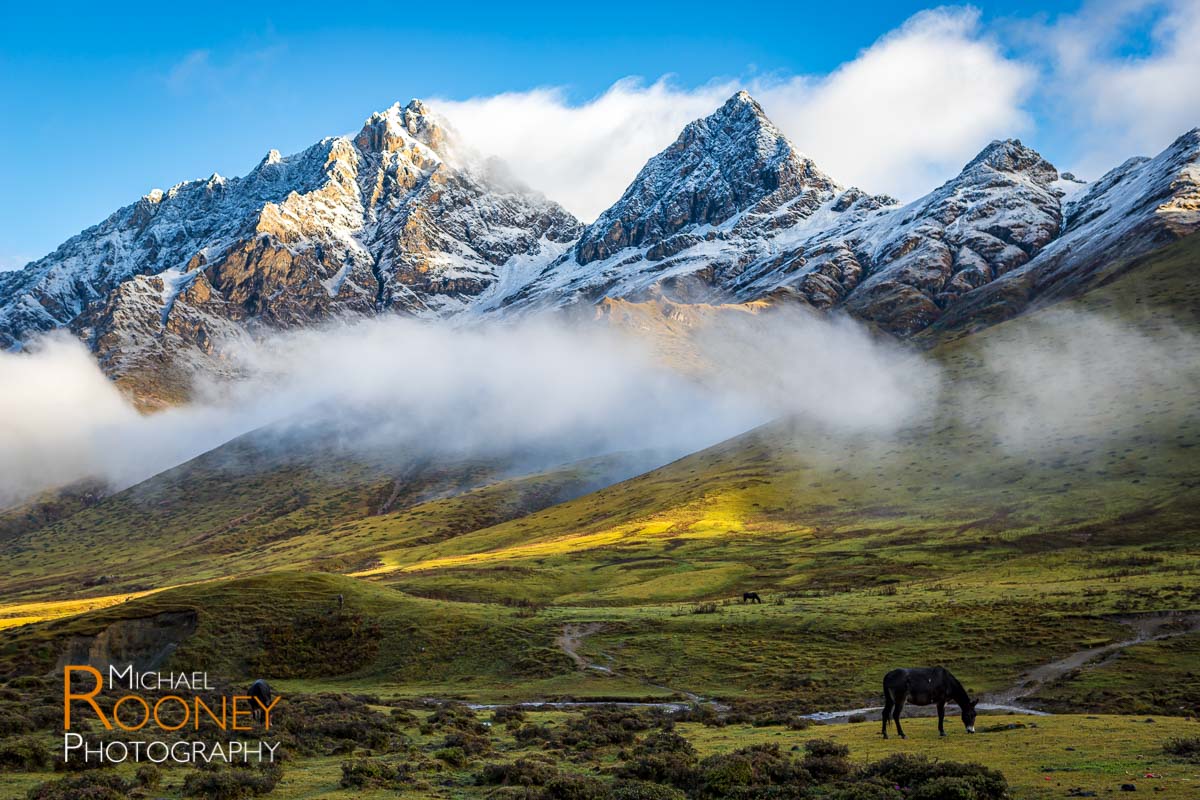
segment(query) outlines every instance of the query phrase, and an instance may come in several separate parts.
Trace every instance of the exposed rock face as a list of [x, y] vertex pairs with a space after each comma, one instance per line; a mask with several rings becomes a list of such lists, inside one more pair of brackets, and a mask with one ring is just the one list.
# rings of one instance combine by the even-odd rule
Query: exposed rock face
[[1026, 263], [971, 292], [938, 321], [935, 330], [969, 329], [1011, 318], [1033, 305], [1047, 304], [1076, 294], [1117, 273], [1142, 255], [1200, 230], [1200, 127], [1183, 134], [1154, 159], [1132, 158], [1109, 172], [1065, 205], [1060, 235]]
[[57, 251], [18, 272], [0, 274], [0, 347], [10, 348], [43, 331], [69, 326], [83, 333], [111, 374], [119, 378], [158, 365], [215, 356], [215, 344], [235, 330], [303, 325], [341, 314], [364, 314], [394, 308], [417, 314], [442, 314], [460, 310], [493, 282], [509, 259], [534, 255], [547, 245], [576, 239], [581, 227], [569, 213], [518, 184], [500, 165], [474, 156], [418, 101], [371, 116], [355, 138], [330, 138], [290, 158], [273, 151], [246, 177], [191, 182], [153, 193], [65, 243]]
[[964, 294], [1024, 264], [1058, 234], [1062, 221], [1059, 191], [1052, 186], [1058, 178], [1056, 170], [1038, 154], [1015, 140], [990, 143], [958, 176], [921, 200], [877, 217], [818, 245], [817, 259], [822, 249], [843, 260], [820, 273], [825, 280], [804, 278], [796, 287], [818, 305], [837, 297], [852, 314], [876, 322], [889, 331], [904, 335], [915, 333], [934, 321]]

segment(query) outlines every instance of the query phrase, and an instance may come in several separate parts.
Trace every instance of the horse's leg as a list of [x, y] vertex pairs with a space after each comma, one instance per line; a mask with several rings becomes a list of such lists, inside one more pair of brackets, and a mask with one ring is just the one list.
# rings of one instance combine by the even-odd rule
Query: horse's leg
[[938, 727], [940, 736], [946, 736], [944, 729], [945, 701], [937, 703], [938, 719]]
[[901, 715], [905, 701], [905, 695], [901, 694], [895, 698], [894, 705], [893, 718], [897, 733], [901, 739], [907, 739], [902, 729], [901, 722]]
[[888, 722], [892, 707], [892, 701], [890, 695], [885, 691], [885, 701], [882, 716], [882, 735], [884, 739], [888, 739]]

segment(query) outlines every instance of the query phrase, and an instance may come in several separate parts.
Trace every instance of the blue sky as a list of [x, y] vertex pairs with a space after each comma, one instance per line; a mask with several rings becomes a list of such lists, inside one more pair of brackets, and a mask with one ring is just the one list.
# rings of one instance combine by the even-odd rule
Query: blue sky
[[[1065, 169], [1075, 163], [1093, 171], [1141, 148], [1160, 147], [1200, 119], [1193, 55], [1197, 17], [1195, 0], [983, 3], [921, 15], [928, 4], [899, 2], [801, 3], [435, 4], [207, 3], [169, 10], [165, 4], [9, 4], [0, 35], [0, 140], [6, 158], [0, 204], [0, 266], [10, 267], [46, 253], [66, 238], [151, 189], [210, 174], [242, 175], [271, 147], [291, 153], [326, 135], [354, 131], [371, 111], [414, 96], [473, 102], [444, 105], [481, 146], [516, 161], [517, 172], [585, 217], [614, 197], [644, 157], [671, 140], [676, 126], [736, 84], [764, 91], [768, 111], [801, 148], [872, 189], [915, 191], [997, 135], [1020, 135]], [[943, 102], [968, 109], [955, 118], [931, 119], [921, 136], [849, 139], [874, 159], [839, 149], [843, 129], [886, 128], [896, 115], [876, 102], [865, 108], [871, 82], [913, 62], [915, 75], [953, 73], [960, 78]], [[642, 137], [631, 136], [627, 119], [598, 139], [594, 119], [618, 115], [653, 117]], [[520, 125], [563, 126], [540, 161], [521, 143], [541, 141]], [[610, 143], [617, 155], [590, 168], [586, 151]], [[554, 175], [573, 175], [571, 184], [555, 185]], [[487, 104], [485, 98], [506, 93], [507, 101]], [[828, 122], [813, 128], [817, 109]]]

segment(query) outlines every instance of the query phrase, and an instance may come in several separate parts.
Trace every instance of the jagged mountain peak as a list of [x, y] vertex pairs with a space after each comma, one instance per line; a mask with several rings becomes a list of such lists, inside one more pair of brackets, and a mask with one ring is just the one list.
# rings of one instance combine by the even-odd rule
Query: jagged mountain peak
[[444, 119], [432, 111], [420, 99], [414, 99], [404, 106], [397, 102], [385, 110], [373, 113], [365, 122], [354, 142], [362, 151], [370, 153], [394, 152], [401, 149], [411, 148], [415, 142], [443, 158], [460, 147], [455, 132]]
[[[746, 92], [738, 92], [711, 115], [687, 124], [675, 142], [648, 161], [619, 200], [586, 229], [575, 251], [575, 261], [581, 265], [604, 259], [625, 248], [657, 245], [690, 227], [723, 225], [741, 215], [761, 216], [773, 214], [791, 204], [778, 224], [790, 224], [802, 218], [841, 187], [819, 170], [812, 161], [802, 156], [771, 122], [756, 101]], [[792, 203], [803, 196], [807, 202]]]
[[987, 170], [1004, 173], [1024, 175], [1035, 182], [1044, 185], [1048, 185], [1059, 179], [1058, 170], [1036, 151], [1026, 146], [1018, 139], [993, 140], [973, 159], [962, 170], [963, 176]]

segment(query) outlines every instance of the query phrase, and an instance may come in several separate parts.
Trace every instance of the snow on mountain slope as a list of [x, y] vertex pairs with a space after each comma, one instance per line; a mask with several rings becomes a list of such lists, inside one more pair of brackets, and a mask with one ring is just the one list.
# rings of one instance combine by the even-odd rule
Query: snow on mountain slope
[[857, 189], [845, 190], [801, 155], [767, 118], [758, 104], [746, 92], [739, 92], [710, 116], [687, 125], [675, 142], [648, 162], [618, 201], [586, 229], [571, 251], [542, 265], [523, 286], [509, 285], [508, 294], [491, 293], [480, 306], [482, 310], [557, 306], [609, 297], [641, 297], [651, 288], [670, 287], [677, 297], [701, 301], [720, 298], [724, 287], [750, 264], [773, 255], [781, 246], [804, 234], [822, 230], [894, 202], [888, 197], [869, 197]]
[[1077, 294], [1113, 276], [1143, 255], [1200, 229], [1200, 128], [1195, 128], [1176, 139], [1168, 148], [1153, 158], [1131, 158], [1093, 183], [1065, 205], [1061, 233], [1034, 258], [993, 282], [977, 288], [937, 323], [937, 331], [986, 325], [1017, 315], [1032, 305], [1047, 304]]
[[789, 288], [814, 305], [826, 307], [841, 303], [853, 315], [869, 320], [894, 333], [905, 335], [921, 330], [966, 293], [1027, 262], [1058, 233], [1062, 219], [1057, 171], [1034, 151], [1013, 140], [992, 142], [954, 178], [928, 195], [905, 206], [886, 209], [859, 220], [817, 233], [787, 254], [790, 272], [770, 263], [755, 266], [732, 289], [742, 299]]

